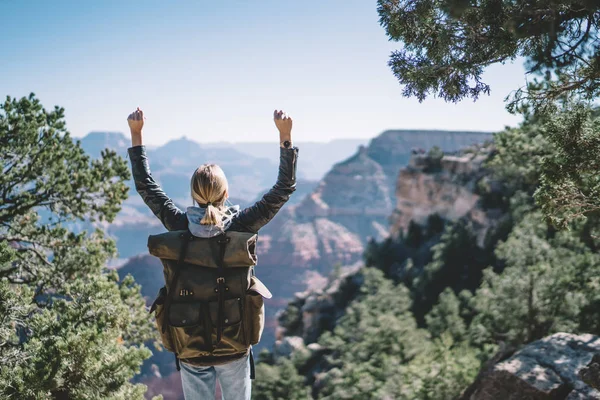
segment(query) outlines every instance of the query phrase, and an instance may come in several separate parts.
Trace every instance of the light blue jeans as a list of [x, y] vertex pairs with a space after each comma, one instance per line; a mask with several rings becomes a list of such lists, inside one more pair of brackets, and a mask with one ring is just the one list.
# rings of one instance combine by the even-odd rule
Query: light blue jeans
[[251, 400], [250, 360], [248, 355], [243, 358], [221, 365], [206, 367], [199, 367], [180, 362], [183, 391], [186, 400], [215, 400], [216, 380], [218, 378], [221, 388], [223, 400]]

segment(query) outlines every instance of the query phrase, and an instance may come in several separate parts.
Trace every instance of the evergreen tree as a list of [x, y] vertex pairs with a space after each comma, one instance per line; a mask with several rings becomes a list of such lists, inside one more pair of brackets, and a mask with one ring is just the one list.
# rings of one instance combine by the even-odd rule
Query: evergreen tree
[[253, 386], [253, 399], [258, 400], [304, 400], [311, 399], [310, 393], [310, 389], [304, 382], [304, 377], [299, 374], [292, 361], [285, 359], [281, 359], [277, 364], [273, 365], [262, 363], [257, 364], [256, 374], [257, 378]]
[[0, 397], [8, 399], [144, 399], [145, 386], [130, 384], [130, 379], [139, 371], [142, 361], [150, 356], [150, 351], [141, 344], [155, 337], [139, 288], [130, 276], [119, 282], [117, 273], [106, 269], [106, 261], [116, 254], [115, 244], [98, 229], [91, 234], [71, 228], [86, 221], [112, 221], [127, 195], [125, 181], [129, 176], [126, 161], [106, 149], [99, 160], [90, 160], [78, 143], [73, 141], [66, 129], [63, 108], [46, 111], [32, 94], [19, 100], [8, 97], [0, 107], [0, 140], [3, 144], [2, 158], [3, 172], [0, 176], [0, 315]]
[[502, 63], [521, 57], [526, 59], [528, 72], [537, 74], [542, 80], [531, 86], [529, 91], [521, 92], [517, 96], [543, 101], [575, 93], [586, 99], [592, 99], [600, 93], [600, 44], [597, 39], [600, 23], [600, 4], [594, 1], [576, 0], [555, 1], [497, 0], [491, 1], [439, 0], [377, 0], [380, 22], [390, 39], [401, 42], [402, 50], [393, 52], [389, 64], [400, 83], [404, 85], [404, 96], [415, 96], [421, 101], [431, 93], [454, 103], [466, 97], [475, 98], [490, 91], [489, 85], [482, 81], [482, 74], [486, 66]]
[[594, 252], [580, 239], [581, 227], [573, 227], [572, 231], [554, 232], [548, 229], [539, 212], [531, 212], [513, 230], [508, 239], [497, 247], [497, 256], [507, 264], [501, 275], [490, 270], [485, 271], [483, 282], [472, 299], [472, 308], [477, 312], [469, 328], [473, 344], [493, 343], [503, 341], [517, 345], [522, 345], [559, 331], [574, 332], [600, 333], [589, 328], [598, 328], [597, 324], [587, 324], [583, 321], [597, 321], [600, 316], [597, 307], [598, 303], [597, 284], [600, 271], [600, 256]]
[[418, 329], [410, 313], [410, 300], [407, 289], [385, 278], [382, 272], [373, 268], [364, 268], [361, 272], [364, 277], [364, 283], [360, 290], [362, 294], [350, 304], [332, 332], [325, 332], [319, 340], [320, 344], [333, 353], [326, 358], [331, 368], [321, 376], [322, 388], [318, 398], [327, 399], [381, 399], [381, 391], [387, 382], [398, 378], [398, 367], [414, 358], [428, 345], [428, 333]]
[[439, 338], [446, 334], [456, 342], [461, 342], [465, 339], [466, 329], [466, 325], [461, 315], [461, 304], [459, 299], [451, 288], [446, 288], [440, 295], [437, 303], [433, 308], [425, 317], [427, 325], [427, 329], [434, 338]]
[[598, 173], [600, 166], [600, 110], [591, 108], [581, 103], [567, 107], [557, 108], [554, 114], [546, 113], [547, 119], [541, 128], [541, 134], [551, 142], [555, 150], [551, 157], [546, 157], [540, 162], [541, 180], [539, 188], [535, 191], [535, 197], [543, 212], [554, 226], [566, 228], [571, 221], [583, 220], [587, 217], [597, 217], [600, 213], [600, 178]]
[[480, 368], [481, 362], [481, 352], [463, 343], [455, 343], [449, 335], [444, 334], [439, 338], [434, 340], [428, 350], [421, 353], [413, 360], [407, 364], [399, 366], [395, 380], [388, 380], [382, 389], [380, 398], [404, 400], [444, 400], [457, 398], [467, 386], [473, 382]]
[[457, 293], [464, 289], [474, 291], [480, 284], [483, 269], [490, 263], [490, 257], [477, 245], [477, 238], [470, 227], [463, 221], [458, 222], [447, 226], [439, 242], [432, 247], [433, 260], [426, 265], [423, 270], [413, 281], [413, 293], [414, 305], [413, 309], [416, 319], [421, 322], [437, 301], [440, 294], [447, 288], [451, 288]]

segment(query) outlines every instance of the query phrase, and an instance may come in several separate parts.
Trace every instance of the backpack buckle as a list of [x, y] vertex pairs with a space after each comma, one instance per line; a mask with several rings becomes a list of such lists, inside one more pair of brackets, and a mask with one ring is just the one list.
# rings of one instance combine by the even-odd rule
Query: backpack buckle
[[225, 278], [223, 277], [218, 277], [216, 280], [217, 283], [225, 283]]

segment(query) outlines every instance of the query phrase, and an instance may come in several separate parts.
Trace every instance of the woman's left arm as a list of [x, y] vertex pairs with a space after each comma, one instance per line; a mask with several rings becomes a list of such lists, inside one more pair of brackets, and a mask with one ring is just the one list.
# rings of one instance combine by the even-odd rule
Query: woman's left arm
[[178, 208], [162, 189], [158, 183], [152, 177], [146, 152], [145, 147], [142, 142], [142, 130], [144, 119], [142, 111], [138, 108], [135, 112], [129, 115], [128, 120], [130, 128], [132, 140], [132, 146], [128, 150], [129, 157], [132, 165], [132, 172], [136, 190], [140, 195], [145, 203], [160, 220], [168, 231], [187, 229], [188, 223], [186, 214]]

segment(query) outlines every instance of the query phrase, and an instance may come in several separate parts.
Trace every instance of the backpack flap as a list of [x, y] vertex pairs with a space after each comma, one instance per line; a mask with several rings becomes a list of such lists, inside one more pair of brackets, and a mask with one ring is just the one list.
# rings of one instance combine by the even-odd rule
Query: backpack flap
[[[184, 261], [185, 263], [197, 265], [210, 268], [218, 268], [220, 263], [223, 263], [224, 267], [247, 267], [256, 265], [257, 257], [255, 253], [256, 249], [257, 234], [233, 231], [227, 231], [225, 234], [229, 241], [222, 261], [218, 258], [220, 251], [218, 244], [210, 238], [195, 238], [190, 243], [187, 250]], [[164, 260], [178, 260], [181, 240], [181, 234], [187, 231], [171, 231], [163, 233], [149, 236], [147, 245], [150, 254]]]
[[263, 282], [259, 280], [256, 276], [252, 276], [251, 279], [250, 287], [248, 289], [249, 292], [254, 292], [259, 294], [263, 297], [268, 299], [272, 299], [272, 294]]

